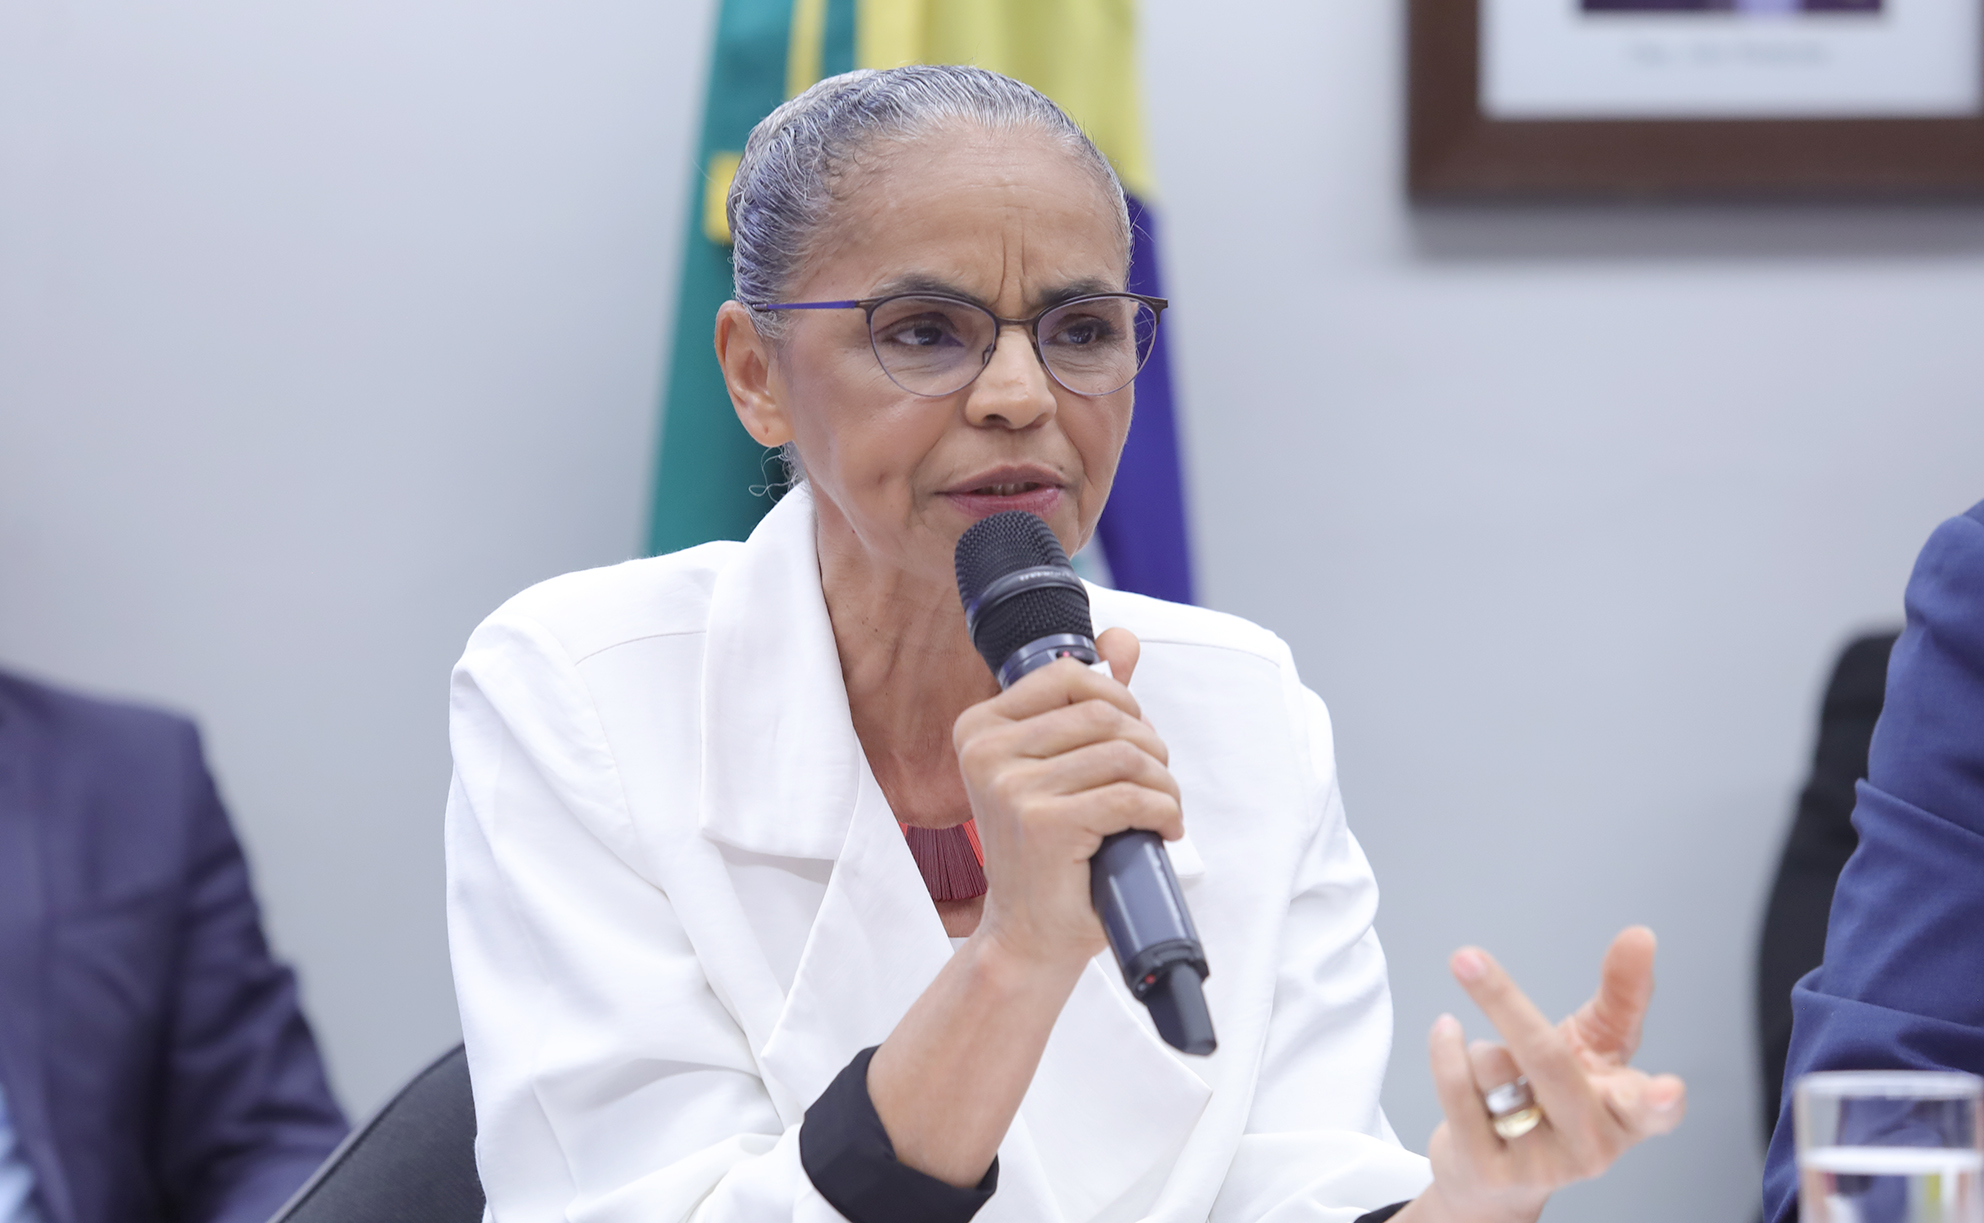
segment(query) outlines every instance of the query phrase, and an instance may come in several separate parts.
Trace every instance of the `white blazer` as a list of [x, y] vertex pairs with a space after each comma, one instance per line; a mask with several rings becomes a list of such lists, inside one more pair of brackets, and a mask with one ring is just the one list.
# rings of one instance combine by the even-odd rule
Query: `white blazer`
[[[478, 1114], [477, 1156], [491, 1215], [504, 1223], [839, 1220], [800, 1168], [796, 1136], [806, 1108], [861, 1048], [882, 1042], [953, 951], [854, 733], [818, 574], [812, 501], [803, 487], [785, 498], [749, 538], [552, 579], [511, 599], [476, 630], [452, 679], [451, 728], [455, 773], [447, 809], [448, 911], [453, 964]], [[1206, 989], [1220, 1044], [1211, 1058], [1185, 1057], [1163, 1044], [1106, 951], [1089, 966], [1060, 1017], [1000, 1154], [1000, 1188], [977, 1218], [988, 1223], [1111, 1223], [1130, 1220], [1339, 1221], [1416, 1194], [1430, 1179], [1424, 1159], [1401, 1148], [1378, 1104], [1393, 1028], [1384, 959], [1373, 928], [1377, 886], [1341, 810], [1325, 706], [1301, 685], [1283, 642], [1232, 616], [1091, 587], [1096, 627], [1126, 626], [1143, 640], [1133, 691], [1169, 747], [1190, 834], [1170, 850], [1212, 967]]]

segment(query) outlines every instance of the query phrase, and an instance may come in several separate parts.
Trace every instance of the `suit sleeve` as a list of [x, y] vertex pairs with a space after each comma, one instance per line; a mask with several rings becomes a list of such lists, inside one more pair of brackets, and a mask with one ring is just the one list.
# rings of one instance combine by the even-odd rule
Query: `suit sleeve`
[[[1871, 744], [1868, 777], [1859, 787], [1853, 821], [1860, 840], [1835, 889], [1823, 963], [1793, 989], [1794, 1026], [1785, 1078], [1787, 1092], [1800, 1074], [1827, 1069], [1956, 1069], [1984, 1073], [1984, 1000], [1976, 931], [1984, 928], [1984, 713], [1984, 504], [1938, 528], [1917, 562], [1906, 597], [1907, 624], [1890, 661], [1886, 702]], [[1763, 1180], [1766, 1217], [1779, 1223], [1796, 1215], [1796, 1174], [1792, 1127], [1780, 1114]]]
[[1317, 812], [1295, 876], [1283, 930], [1273, 1009], [1248, 1125], [1211, 1215], [1211, 1223], [1341, 1223], [1390, 1217], [1385, 1209], [1417, 1195], [1431, 1179], [1426, 1159], [1402, 1148], [1378, 1104], [1389, 1055], [1393, 1021], [1384, 956], [1373, 924], [1378, 900], [1375, 877], [1347, 824], [1336, 780], [1329, 716], [1321, 699], [1304, 688], [1299, 696], [1315, 778]]
[[583, 681], [556, 641], [532, 622], [500, 613], [476, 632], [453, 678], [450, 730], [456, 769], [447, 809], [448, 908], [450, 943], [476, 1104], [478, 1163], [491, 1215], [501, 1223], [837, 1222], [839, 1218], [801, 1167], [799, 1118], [781, 1119], [759, 1076], [749, 1041], [713, 988], [671, 900], [642, 869], [612, 753]]
[[214, 1223], [263, 1223], [311, 1174], [346, 1133], [346, 1123], [327, 1086], [315, 1042], [300, 1009], [293, 975], [271, 957], [261, 927], [248, 869], [191, 727], [185, 728], [185, 807], [189, 820], [187, 889], [176, 942], [177, 961], [164, 1056], [163, 1114], [157, 1127], [157, 1164], [176, 1218]]

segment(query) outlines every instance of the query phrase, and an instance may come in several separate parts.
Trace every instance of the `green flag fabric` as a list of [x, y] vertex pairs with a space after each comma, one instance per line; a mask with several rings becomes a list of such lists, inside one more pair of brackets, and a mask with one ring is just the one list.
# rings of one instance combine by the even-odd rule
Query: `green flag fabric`
[[744, 539], [773, 501], [770, 486], [783, 476], [773, 455], [749, 437], [734, 416], [712, 348], [713, 321], [718, 307], [732, 295], [729, 245], [722, 207], [736, 159], [752, 127], [793, 92], [853, 67], [855, 0], [722, 0], [718, 20], [696, 170], [693, 174], [666, 387], [648, 545], [655, 554], [717, 539]]

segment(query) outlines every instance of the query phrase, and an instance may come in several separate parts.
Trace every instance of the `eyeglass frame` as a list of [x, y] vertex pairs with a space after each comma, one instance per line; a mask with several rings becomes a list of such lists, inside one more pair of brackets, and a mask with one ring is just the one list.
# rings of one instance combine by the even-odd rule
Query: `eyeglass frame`
[[[996, 353], [999, 336], [1008, 325], [1025, 328], [1037, 360], [1052, 381], [1070, 393], [1087, 398], [1100, 398], [1133, 385], [1149, 355], [1140, 363], [1130, 379], [1110, 392], [1086, 393], [1067, 386], [1046, 361], [1039, 344], [1038, 323], [1052, 312], [1089, 301], [1125, 297], [1149, 307], [1153, 312], [1152, 344], [1153, 351], [1162, 314], [1169, 304], [1168, 299], [1126, 292], [1086, 294], [1055, 303], [1026, 318], [1004, 318], [980, 303], [957, 295], [924, 291], [906, 291], [875, 298], [793, 303], [744, 303], [749, 309], [766, 311], [797, 310], [863, 309], [872, 351], [885, 375], [902, 390], [922, 398], [943, 398], [967, 389], [981, 376]], [[980, 310], [995, 321], [994, 335], [974, 375], [952, 391], [929, 394], [903, 386], [889, 370], [877, 347], [872, 323], [876, 310], [890, 302], [912, 298], [949, 302]]]

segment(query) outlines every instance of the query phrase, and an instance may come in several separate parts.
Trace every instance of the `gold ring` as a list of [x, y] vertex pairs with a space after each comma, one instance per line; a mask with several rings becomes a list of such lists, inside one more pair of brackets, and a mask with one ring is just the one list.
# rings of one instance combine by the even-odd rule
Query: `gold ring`
[[1525, 1076], [1486, 1091], [1484, 1098], [1496, 1131], [1505, 1141], [1517, 1139], [1534, 1129], [1541, 1121], [1544, 1113], [1535, 1100]]

